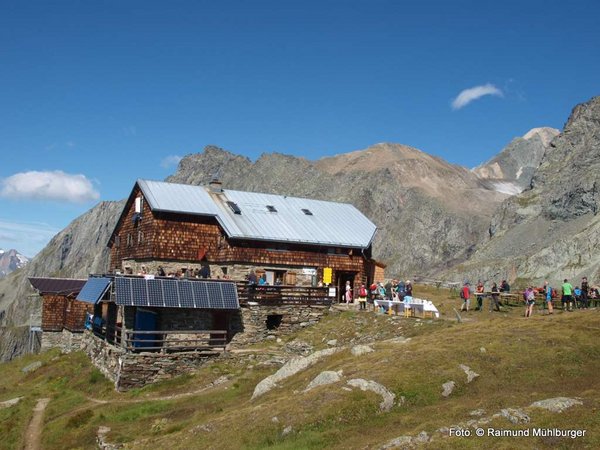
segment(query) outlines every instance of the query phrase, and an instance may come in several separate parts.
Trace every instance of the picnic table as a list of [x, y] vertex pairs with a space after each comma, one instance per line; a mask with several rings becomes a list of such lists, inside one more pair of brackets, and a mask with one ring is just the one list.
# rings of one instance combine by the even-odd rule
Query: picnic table
[[439, 318], [439, 312], [431, 301], [414, 298], [411, 302], [397, 301], [386, 299], [378, 299], [374, 301], [375, 308], [383, 306], [386, 310], [390, 309], [397, 315], [401, 314], [412, 317], [432, 317]]

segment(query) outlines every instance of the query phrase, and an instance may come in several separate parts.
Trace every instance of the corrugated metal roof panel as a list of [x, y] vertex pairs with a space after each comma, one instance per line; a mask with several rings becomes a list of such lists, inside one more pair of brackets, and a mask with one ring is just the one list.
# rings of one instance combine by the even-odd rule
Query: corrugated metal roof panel
[[[243, 239], [336, 246], [365, 248], [369, 246], [376, 230], [376, 226], [354, 206], [349, 204], [269, 194], [229, 190], [225, 190], [220, 194], [210, 194], [205, 187], [144, 180], [137, 180], [152, 210], [211, 216], [215, 216], [229, 237]], [[240, 210], [240, 214], [234, 212], [227, 202], [236, 203]], [[275, 208], [276, 212], [269, 211], [267, 204]], [[304, 214], [304, 209], [309, 209], [312, 215]]]
[[188, 185], [147, 180], [138, 180], [137, 182], [144, 194], [145, 198], [152, 210], [200, 215], [214, 216], [218, 214], [215, 204], [208, 193], [203, 187]]

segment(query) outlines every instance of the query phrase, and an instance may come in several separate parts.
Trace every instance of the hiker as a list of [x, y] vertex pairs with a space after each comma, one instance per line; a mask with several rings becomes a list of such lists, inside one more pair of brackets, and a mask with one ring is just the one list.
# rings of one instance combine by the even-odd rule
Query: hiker
[[362, 310], [366, 310], [367, 292], [366, 288], [363, 282], [361, 285], [359, 291], [359, 300], [358, 298], [359, 305], [359, 309]]
[[581, 297], [582, 307], [587, 309], [588, 307], [589, 309], [589, 286], [588, 282], [587, 277], [582, 277], [581, 288]]
[[392, 300], [392, 283], [393, 282], [389, 281], [385, 284], [385, 295], [386, 299], [391, 300]]
[[483, 299], [484, 287], [483, 283], [479, 280], [475, 290], [476, 294], [477, 302], [477, 306], [476, 310], [478, 311], [482, 311], [483, 303]]
[[549, 285], [548, 281], [545, 281], [544, 286], [545, 293], [546, 297], [545, 301], [548, 308], [548, 312], [549, 314], [553, 314], [553, 302], [552, 298], [553, 292], [553, 288]]
[[494, 305], [495, 306], [497, 311], [500, 312], [499, 297], [499, 290], [497, 285], [496, 282], [494, 282], [491, 289], [492, 295], [491, 294], [490, 305], [490, 312], [494, 311], [493, 310]]
[[156, 275], [158, 276], [162, 276], [162, 277], [166, 276], [166, 274], [163, 267], [162, 266], [158, 266], [158, 269]]
[[352, 288], [349, 280], [347, 281], [346, 282], [345, 289], [345, 293], [344, 297], [346, 305], [347, 305], [350, 303], [352, 303]]
[[508, 280], [502, 280], [500, 287], [500, 292], [507, 293], [511, 292], [510, 291], [510, 286], [507, 281]]
[[530, 285], [524, 293], [524, 298], [526, 306], [525, 317], [531, 317], [531, 316], [533, 312], [533, 307], [535, 304], [535, 294], [533, 289]]
[[405, 286], [405, 295], [408, 296], [412, 297], [413, 293], [413, 287], [410, 280], [407, 280]]
[[406, 294], [405, 284], [404, 281], [401, 280], [398, 284], [396, 289], [398, 300], [398, 301], [402, 302], [403, 301]]
[[470, 301], [470, 285], [468, 281], [466, 281], [463, 286], [460, 292], [460, 296], [463, 300], [463, 303], [461, 307], [461, 311], [465, 311], [467, 312], [469, 311]]
[[370, 294], [369, 303], [374, 311], [374, 306], [374, 302], [377, 297], [378, 293], [378, 287], [376, 282], [373, 282], [370, 286]]
[[568, 279], [564, 279], [564, 281], [562, 287], [562, 303], [563, 311], [567, 308], [566, 310], [572, 312], [572, 297], [573, 287], [568, 281]]

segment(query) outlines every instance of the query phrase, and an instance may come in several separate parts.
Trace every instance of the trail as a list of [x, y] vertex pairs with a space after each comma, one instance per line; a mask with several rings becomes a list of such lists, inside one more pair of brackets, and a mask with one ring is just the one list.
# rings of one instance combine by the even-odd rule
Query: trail
[[26, 432], [25, 439], [25, 450], [37, 450], [41, 449], [41, 435], [43, 427], [43, 420], [44, 412], [50, 400], [49, 398], [40, 398], [33, 410], [33, 415]]

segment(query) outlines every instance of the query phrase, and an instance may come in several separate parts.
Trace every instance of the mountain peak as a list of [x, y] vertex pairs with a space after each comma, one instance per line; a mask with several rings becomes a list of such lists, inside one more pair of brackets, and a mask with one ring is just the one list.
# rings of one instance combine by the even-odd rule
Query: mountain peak
[[537, 127], [539, 128], [534, 128], [528, 131], [523, 137], [523, 139], [528, 140], [532, 139], [537, 136], [540, 138], [544, 146], [547, 147], [552, 139], [558, 135], [560, 131], [554, 128], [548, 127]]

